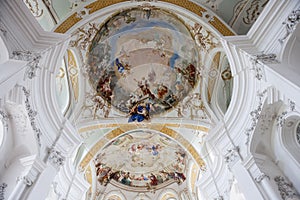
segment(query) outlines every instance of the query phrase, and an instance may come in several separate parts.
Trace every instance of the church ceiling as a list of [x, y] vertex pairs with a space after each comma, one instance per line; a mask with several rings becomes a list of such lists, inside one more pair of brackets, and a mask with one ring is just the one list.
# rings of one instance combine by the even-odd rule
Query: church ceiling
[[236, 33], [241, 35], [246, 34], [256, 20], [263, 9], [270, 0], [195, 0], [193, 1], [203, 5], [211, 10], [215, 13], [231, 27]]
[[[217, 16], [236, 32], [238, 34], [246, 34], [258, 17], [268, 2], [268, 0], [233, 0], [229, 1], [221, 0], [196, 0], [190, 1], [186, 0], [178, 2], [171, 0], [160, 1], [163, 2], [167, 2], [184, 7], [189, 10], [193, 11], [189, 4], [195, 4], [191, 6], [194, 7], [200, 5], [198, 9], [202, 10], [200, 14], [211, 18], [211, 13]], [[68, 18], [72, 18], [74, 14], [78, 13], [81, 16], [87, 14], [81, 12], [90, 12], [89, 9], [93, 10], [94, 8], [90, 7], [90, 5], [97, 6], [97, 1], [93, 0], [44, 0], [23, 0], [32, 13], [46, 30], [53, 30], [53, 28], [60, 24]], [[105, 6], [113, 5], [115, 3], [125, 2], [125, 0], [113, 0], [111, 1], [100, 2]], [[160, 2], [156, 0], [134, 0], [133, 2]], [[76, 20], [75, 17], [71, 20]], [[83, 9], [84, 7], [88, 9]]]
[[82, 140], [82, 144], [75, 157], [74, 164], [80, 172], [84, 173], [87, 181], [91, 184], [90, 195], [97, 195], [97, 191], [108, 191], [107, 187], [115, 187], [133, 191], [137, 189], [146, 192], [153, 186], [157, 189], [167, 188], [182, 183], [187, 187], [186, 178], [194, 185], [196, 180], [190, 178], [190, 172], [187, 167], [187, 161], [198, 166], [195, 174], [205, 170], [206, 166], [200, 154], [199, 150], [209, 129], [213, 124], [211, 119], [212, 111], [204, 105], [218, 104], [222, 101], [221, 112], [226, 112], [230, 101], [232, 85], [229, 83], [232, 79], [230, 67], [223, 52], [219, 34], [210, 25], [199, 22], [188, 15], [181, 14], [147, 3], [103, 14], [98, 17], [92, 18], [69, 30], [71, 36], [69, 45], [64, 57], [63, 64], [57, 72], [57, 94], [59, 102], [63, 102], [62, 112], [71, 119]]

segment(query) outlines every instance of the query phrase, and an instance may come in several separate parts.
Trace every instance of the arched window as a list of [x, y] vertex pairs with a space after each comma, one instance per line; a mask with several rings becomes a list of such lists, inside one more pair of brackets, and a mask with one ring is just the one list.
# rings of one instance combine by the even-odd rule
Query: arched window
[[59, 107], [64, 115], [69, 106], [70, 102], [70, 97], [69, 84], [67, 74], [67, 70], [66, 66], [65, 59], [62, 59], [62, 62], [60, 63], [60, 67], [58, 72], [56, 76], [56, 95]]
[[59, 69], [56, 76], [56, 94], [59, 106], [61, 110], [64, 115], [69, 111], [72, 104], [73, 101], [73, 103], [78, 101], [79, 91], [79, 77], [78, 79], [79, 74], [78, 63], [77, 58], [75, 52], [69, 49], [68, 49], [65, 55], [60, 64]]

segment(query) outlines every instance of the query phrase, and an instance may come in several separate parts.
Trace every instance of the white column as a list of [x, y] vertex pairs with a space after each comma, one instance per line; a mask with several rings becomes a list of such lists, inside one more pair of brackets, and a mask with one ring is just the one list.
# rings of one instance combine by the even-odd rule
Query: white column
[[45, 164], [40, 160], [38, 156], [34, 155], [35, 156], [31, 156], [20, 159], [21, 164], [24, 166], [24, 170], [21, 176], [19, 177], [18, 178], [18, 182], [8, 199], [11, 200], [21, 199], [25, 199], [26, 194], [30, 191], [30, 188], [34, 185], [35, 181], [38, 177], [45, 167]]
[[238, 151], [233, 152], [225, 157], [229, 168], [233, 174], [238, 183], [238, 185], [240, 189], [244, 195], [246, 199], [265, 200], [264, 195], [261, 193], [254, 180], [251, 176], [249, 172], [241, 162], [241, 161], [238, 155]]
[[30, 187], [32, 185], [32, 181], [27, 178], [29, 177], [24, 176], [19, 178], [18, 177], [18, 182], [16, 186], [11, 194], [8, 199], [8, 200], [12, 200], [21, 199], [21, 198], [26, 191], [27, 187]]
[[36, 181], [29, 194], [27, 195], [26, 200], [31, 200], [46, 199], [47, 196], [51, 187], [51, 185], [57, 173], [57, 172], [55, 168], [51, 166], [47, 166], [39, 176], [39, 177]]
[[48, 196], [49, 190], [54, 179], [61, 166], [64, 164], [65, 158], [61, 153], [61, 152], [56, 150], [53, 148], [48, 151], [47, 165], [40, 174], [35, 184], [28, 195], [27, 194], [26, 200], [31, 200], [44, 199]]

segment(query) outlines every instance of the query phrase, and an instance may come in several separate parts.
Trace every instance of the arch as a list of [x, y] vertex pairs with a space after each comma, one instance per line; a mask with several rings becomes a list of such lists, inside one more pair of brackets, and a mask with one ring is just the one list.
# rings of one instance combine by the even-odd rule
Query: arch
[[296, 132], [297, 126], [300, 120], [300, 114], [297, 112], [289, 112], [283, 118], [284, 122], [283, 126], [278, 128], [278, 130], [273, 132], [274, 137], [273, 138], [273, 151], [276, 156], [278, 163], [279, 168], [283, 173], [293, 184], [297, 191], [300, 191], [300, 182], [299, 178], [293, 173], [300, 170], [300, 156], [299, 145], [296, 139]]

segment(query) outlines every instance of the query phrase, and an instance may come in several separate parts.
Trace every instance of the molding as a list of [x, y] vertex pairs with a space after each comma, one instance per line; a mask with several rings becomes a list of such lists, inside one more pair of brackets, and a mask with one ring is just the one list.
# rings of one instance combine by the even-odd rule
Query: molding
[[284, 35], [285, 30], [281, 22], [285, 20], [289, 13], [300, 5], [298, 0], [294, 0], [288, 1], [276, 0], [272, 0], [266, 5], [263, 11], [260, 15], [247, 34], [247, 35], [252, 42], [259, 51], [272, 52], [278, 55], [282, 48], [282, 44], [277, 40]]
[[44, 31], [30, 11], [26, 5], [22, 0], [4, 0], [0, 1], [1, 13], [1, 20], [5, 29], [6, 33], [5, 42], [6, 43], [10, 53], [16, 50], [31, 50], [37, 52], [47, 48], [59, 42], [68, 36], [60, 34]]

